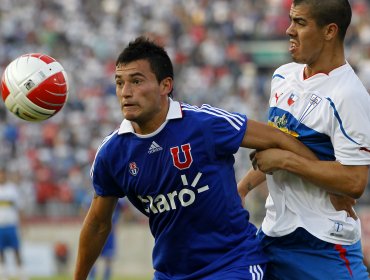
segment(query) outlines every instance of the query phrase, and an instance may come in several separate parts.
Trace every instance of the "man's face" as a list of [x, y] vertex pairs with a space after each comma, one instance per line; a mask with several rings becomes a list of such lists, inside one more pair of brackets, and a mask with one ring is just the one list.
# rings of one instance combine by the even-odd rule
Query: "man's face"
[[324, 28], [318, 27], [315, 21], [312, 17], [310, 11], [310, 6], [303, 4], [295, 6], [292, 4], [289, 15], [291, 20], [291, 24], [286, 31], [287, 34], [290, 38], [290, 44], [289, 51], [293, 60], [298, 63], [306, 64], [310, 66], [319, 63], [321, 55], [323, 54], [324, 42]]
[[158, 82], [155, 75], [151, 70], [149, 62], [145, 60], [138, 60], [125, 64], [117, 65], [115, 78], [116, 82], [116, 94], [118, 98], [124, 118], [139, 124], [145, 124], [151, 121], [153, 117], [161, 110], [160, 95], [161, 97], [161, 86]]

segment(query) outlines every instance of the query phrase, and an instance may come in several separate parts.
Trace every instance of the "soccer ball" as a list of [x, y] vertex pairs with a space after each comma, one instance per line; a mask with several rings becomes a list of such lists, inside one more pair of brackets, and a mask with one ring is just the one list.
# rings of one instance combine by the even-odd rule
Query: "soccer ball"
[[1, 85], [2, 97], [7, 108], [18, 117], [27, 121], [36, 122], [45, 120], [53, 116], [62, 109], [67, 100], [68, 94], [68, 82], [66, 72], [60, 63], [53, 58], [47, 55], [39, 53], [31, 53], [22, 55], [11, 62], [6, 68], [2, 76]]

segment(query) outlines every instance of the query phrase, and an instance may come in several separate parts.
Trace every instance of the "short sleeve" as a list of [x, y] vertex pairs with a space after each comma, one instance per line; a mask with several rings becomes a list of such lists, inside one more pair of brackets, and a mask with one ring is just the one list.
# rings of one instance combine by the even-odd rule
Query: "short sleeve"
[[209, 126], [211, 138], [217, 155], [224, 155], [235, 154], [238, 150], [240, 146], [246, 130], [247, 118], [245, 115], [237, 113], [231, 113], [222, 109], [221, 109], [207, 105], [203, 105], [201, 109], [206, 108], [210, 115], [209, 122]]
[[343, 164], [348, 165], [370, 165], [370, 116], [369, 112], [370, 108], [370, 97], [366, 95], [360, 95], [356, 98], [343, 92], [341, 100], [328, 99], [333, 115], [333, 122], [331, 136], [335, 152], [336, 159]]
[[122, 197], [126, 195], [123, 192], [119, 187], [116, 182], [111, 171], [112, 169], [108, 167], [107, 163], [105, 162], [105, 158], [107, 157], [106, 153], [106, 149], [100, 149], [97, 153], [91, 171], [91, 175], [93, 186], [95, 191], [98, 196], [111, 196]]

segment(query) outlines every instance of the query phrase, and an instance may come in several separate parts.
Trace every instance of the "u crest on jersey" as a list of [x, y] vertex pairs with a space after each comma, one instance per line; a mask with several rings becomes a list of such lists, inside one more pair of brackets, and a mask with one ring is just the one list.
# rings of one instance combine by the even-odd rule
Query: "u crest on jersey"
[[180, 149], [178, 146], [170, 148], [170, 150], [174, 166], [178, 168], [179, 170], [183, 170], [189, 168], [191, 165], [193, 161], [192, 155], [191, 152], [191, 148], [190, 143], [186, 143], [188, 144], [181, 145], [181, 150], [184, 158], [185, 159], [181, 161], [180, 158]]

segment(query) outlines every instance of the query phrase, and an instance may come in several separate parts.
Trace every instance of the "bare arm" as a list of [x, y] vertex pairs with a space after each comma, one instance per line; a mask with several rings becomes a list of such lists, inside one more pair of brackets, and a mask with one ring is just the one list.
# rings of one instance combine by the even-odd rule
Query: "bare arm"
[[[297, 139], [284, 133], [278, 129], [259, 122], [254, 121], [249, 119], [246, 132], [243, 139], [241, 146], [252, 149], [263, 150], [271, 148], [277, 148], [290, 151], [311, 159], [317, 159], [313, 152]], [[260, 171], [251, 169], [238, 184], [238, 191], [243, 203], [244, 203], [244, 199], [248, 192], [262, 183], [266, 179], [265, 174]], [[256, 164], [252, 161], [255, 160], [254, 154], [250, 156], [253, 164]]]
[[258, 186], [266, 180], [266, 176], [265, 173], [261, 172], [260, 170], [256, 170], [252, 168], [251, 168], [241, 180], [239, 181], [237, 186], [238, 192], [241, 198], [243, 206], [245, 203], [245, 198], [246, 196], [250, 191]]
[[83, 223], [80, 235], [77, 258], [74, 276], [74, 280], [86, 280], [90, 270], [98, 257], [102, 249], [111, 230], [112, 225], [111, 221], [113, 212], [118, 200], [116, 197], [106, 197], [94, 196], [92, 203]]
[[259, 150], [263, 150], [271, 148], [276, 148], [284, 150], [289, 151], [296, 154], [313, 160], [317, 159], [314, 153], [297, 139], [283, 132], [278, 129], [256, 121], [248, 120], [247, 129], [242, 142], [241, 146], [244, 147]]
[[335, 161], [322, 161], [307, 159], [301, 156], [292, 153], [277, 149], [268, 149], [268, 150], [257, 152], [255, 156], [255, 160], [259, 169], [264, 172], [270, 172], [279, 169], [286, 170], [295, 174], [309, 181], [331, 193], [346, 195], [356, 199], [360, 197], [364, 191], [367, 184], [369, 168], [368, 166], [347, 166]]
[[[310, 150], [296, 139], [278, 130], [263, 124], [248, 119], [248, 127], [241, 146], [261, 150], [272, 148], [278, 148], [259, 152], [257, 157], [251, 156], [252, 164], [257, 165], [257, 159], [261, 154], [278, 153], [284, 153], [285, 157], [280, 154], [277, 155], [276, 159], [282, 162], [274, 165], [272, 158], [267, 158], [262, 165], [261, 160], [258, 161], [258, 166], [264, 173], [268, 173], [278, 169], [284, 169], [297, 174], [319, 186], [321, 186], [329, 192], [333, 206], [338, 210], [346, 210], [352, 215], [352, 206], [356, 202], [351, 198], [358, 198], [363, 192], [366, 187], [368, 168], [351, 166], [344, 166], [337, 162], [327, 162], [315, 160], [316, 158]], [[260, 171], [250, 170], [242, 180], [238, 184], [238, 191], [243, 200], [246, 194], [252, 189], [258, 186], [262, 181], [263, 176]], [[322, 172], [328, 165], [333, 165], [339, 168], [328, 170], [331, 172]], [[334, 194], [344, 195], [346, 197], [339, 197]], [[298, 160], [291, 162], [292, 157]], [[285, 149], [292, 151], [281, 151]], [[315, 168], [311, 168], [315, 164]]]

